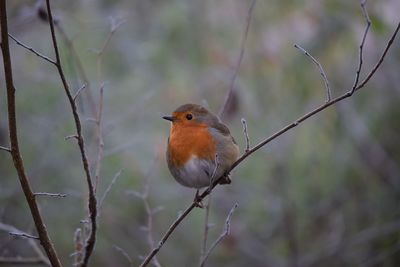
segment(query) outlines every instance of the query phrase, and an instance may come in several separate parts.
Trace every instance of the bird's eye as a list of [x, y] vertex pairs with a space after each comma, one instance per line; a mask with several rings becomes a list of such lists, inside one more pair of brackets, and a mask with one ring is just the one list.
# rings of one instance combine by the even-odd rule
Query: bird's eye
[[187, 120], [192, 120], [193, 117], [192, 114], [187, 114], [186, 117]]

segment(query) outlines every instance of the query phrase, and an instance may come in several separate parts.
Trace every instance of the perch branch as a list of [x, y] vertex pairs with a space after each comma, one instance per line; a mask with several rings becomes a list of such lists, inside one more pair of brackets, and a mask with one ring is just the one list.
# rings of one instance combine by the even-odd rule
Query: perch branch
[[[262, 141], [246, 152], [239, 157], [229, 170], [230, 172], [249, 156], [273, 140], [295, 127], [296, 127], [302, 122], [326, 109], [334, 104], [352, 96], [351, 90], [341, 95], [305, 114], [283, 128]], [[146, 266], [157, 253], [165, 243], [169, 237], [176, 228], [197, 205], [193, 202], [170, 226], [165, 233], [159, 242], [157, 247], [152, 250], [143, 261], [140, 266], [142, 267]], [[400, 27], [400, 22], [399, 22], [388, 42], [380, 58], [367, 76], [355, 89], [356, 92], [365, 86], [379, 68], [399, 31]], [[212, 187], [207, 188], [196, 200], [200, 201], [210, 193], [211, 189], [215, 187], [223, 176], [221, 176], [213, 182]]]

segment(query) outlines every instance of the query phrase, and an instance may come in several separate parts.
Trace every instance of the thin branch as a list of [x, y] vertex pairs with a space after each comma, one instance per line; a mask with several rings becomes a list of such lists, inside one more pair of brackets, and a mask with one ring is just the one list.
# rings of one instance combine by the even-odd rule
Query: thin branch
[[83, 84], [77, 91], [73, 97], [73, 99], [75, 102], [77, 98], [84, 89], [86, 88], [87, 84]]
[[98, 113], [97, 112], [96, 107], [91, 90], [90, 80], [87, 77], [87, 75], [84, 68], [81, 60], [74, 46], [74, 44], [64, 30], [59, 20], [55, 25], [56, 26], [64, 41], [71, 54], [74, 59], [77, 68], [78, 76], [79, 74], [81, 79], [84, 84], [86, 84], [86, 89], [85, 91], [90, 109], [93, 116]]
[[13, 40], [20, 46], [28, 50], [33, 53], [37, 56], [45, 60], [54, 65], [56, 65], [56, 62], [52, 59], [38, 52], [34, 49], [31, 47], [26, 45], [20, 41], [12, 35], [9, 32], [8, 36]]
[[6, 147], [0, 146], [0, 150], [7, 151], [7, 152], [11, 152], [11, 149]]
[[101, 164], [102, 159], [103, 157], [104, 149], [104, 145], [102, 129], [102, 118], [103, 108], [104, 88], [104, 84], [103, 82], [100, 86], [99, 104], [98, 115], [97, 113], [96, 124], [96, 130], [97, 134], [98, 146], [97, 150], [98, 150], [96, 162], [95, 177], [95, 184], [94, 188], [95, 192], [96, 193], [100, 178]]
[[[51, 265], [48, 258], [43, 253], [41, 249], [39, 248], [38, 243], [36, 240], [32, 239], [28, 239], [28, 243], [36, 253], [37, 255], [45, 265], [50, 266], [52, 266]], [[11, 225], [5, 224], [0, 222], [0, 230], [8, 232], [13, 232], [24, 233], [24, 231], [22, 231]]]
[[103, 54], [105, 50], [108, 46], [114, 33], [123, 22], [117, 22], [111, 17], [111, 29], [109, 34], [101, 49], [97, 53], [96, 61], [98, 82], [100, 86], [100, 92], [98, 105], [99, 107], [96, 116], [96, 122], [95, 120], [96, 125], [97, 145], [97, 151], [98, 151], [96, 160], [95, 177], [95, 184], [94, 189], [96, 193], [100, 178], [101, 164], [104, 152], [103, 128], [102, 118], [103, 112], [104, 87], [105, 83], [102, 80], [102, 66]]
[[74, 260], [74, 264], [72, 265], [76, 266], [80, 265], [82, 262], [83, 254], [83, 250], [84, 244], [82, 234], [82, 230], [81, 228], [77, 228], [75, 231], [73, 239], [74, 243], [74, 254], [73, 252]]
[[[205, 214], [204, 225], [203, 240], [201, 249], [200, 254], [200, 266], [203, 258], [206, 252], [208, 235], [209, 229], [210, 228], [209, 221], [209, 214], [211, 207], [212, 195], [210, 190], [210, 193], [208, 197], [208, 202], [206, 206], [206, 212]], [[218, 154], [215, 154], [214, 164], [215, 166], [210, 179], [210, 184], [209, 186], [211, 187], [215, 178], [218, 169], [220, 165], [218, 157]]]
[[[220, 166], [218, 154], [215, 154], [214, 165], [215, 165], [214, 169], [210, 178], [210, 182], [209, 189], [210, 187], [210, 192], [208, 196], [208, 202], [206, 207], [206, 211], [204, 225], [203, 241], [201, 249], [200, 258], [200, 264], [206, 251], [207, 242], [209, 227], [210, 229], [209, 220], [209, 214], [211, 207], [212, 193], [211, 195], [212, 188], [211, 188], [214, 181], [216, 177], [216, 174]], [[196, 197], [198, 193], [198, 191], [197, 190]]]
[[116, 245], [111, 246], [117, 251], [123, 255], [127, 260], [128, 261], [130, 266], [133, 266], [133, 262], [131, 258], [127, 252], [123, 249], [120, 247]]
[[207, 243], [209, 228], [210, 230], [209, 218], [209, 214], [211, 207], [212, 194], [211, 193], [208, 197], [208, 202], [206, 206], [206, 211], [204, 221], [204, 226], [203, 239], [200, 256], [200, 267], [206, 254]]
[[[141, 198], [143, 202], [147, 216], [147, 224], [146, 228], [147, 234], [147, 241], [150, 248], [151, 249], [155, 248], [154, 247], [153, 228], [153, 215], [155, 212], [151, 207], [149, 202], [148, 200], [150, 189], [150, 176], [152, 168], [150, 168], [147, 173], [146, 178], [146, 184], [144, 190], [145, 191], [141, 194]], [[156, 256], [153, 259], [153, 265], [157, 267], [161, 267], [161, 265], [158, 260]]]
[[73, 135], [69, 135], [63, 138], [65, 139], [63, 140], [67, 140], [75, 138], [75, 139], [79, 140], [79, 136], [75, 134]]
[[[149, 246], [151, 249], [154, 248], [153, 229], [153, 211], [150, 207], [147, 197], [143, 197], [143, 201], [145, 208], [147, 216], [147, 225], [146, 229], [147, 233], [147, 239]], [[158, 260], [156, 256], [153, 258], [153, 262], [154, 266], [159, 267], [161, 267], [161, 265]]]
[[13, 81], [12, 67], [10, 53], [9, 49], [6, 1], [0, 1], [0, 16], [1, 38], [1, 48], [3, 57], [4, 75], [6, 83], [7, 99], [8, 121], [8, 125], [11, 148], [11, 153], [13, 160], [14, 166], [17, 172], [20, 183], [31, 212], [40, 241], [52, 265], [52, 266], [59, 267], [61, 264], [56, 251], [49, 236], [34, 195], [24, 168], [23, 160], [20, 153], [19, 146], [17, 128], [17, 119], [15, 101], [15, 89]]
[[296, 44], [294, 44], [294, 47], [298, 49], [304, 54], [311, 59], [314, 64], [318, 67], [324, 83], [326, 92], [326, 103], [330, 101], [331, 101], [331, 91], [327, 77], [322, 66], [319, 62], [319, 61], [315, 59], [312, 55], [303, 48], [300, 46]]
[[371, 21], [368, 14], [366, 7], [366, 0], [361, 0], [360, 3], [362, 10], [362, 12], [366, 22], [366, 26], [364, 32], [361, 43], [359, 47], [359, 57], [358, 68], [357, 68], [355, 77], [353, 85], [351, 90], [350, 93], [353, 94], [359, 82], [359, 79], [361, 70], [363, 63], [363, 50], [367, 35], [371, 25]]
[[121, 170], [116, 173], [108, 186], [104, 192], [101, 198], [100, 199], [98, 209], [100, 214], [101, 209], [105, 199], [110, 191], [111, 191], [112, 187], [120, 176], [122, 174], [123, 170], [122, 168]]
[[231, 218], [233, 214], [233, 213], [238, 206], [238, 205], [236, 202], [235, 204], [231, 209], [226, 219], [224, 229], [220, 236], [216, 239], [207, 252], [204, 257], [200, 265], [200, 267], [204, 267], [205, 265], [205, 263], [212, 252], [215, 248], [224, 238], [230, 234], [230, 228]]
[[31, 235], [26, 233], [20, 232], [9, 232], [9, 235], [16, 237], [30, 238], [31, 239], [40, 240], [40, 238], [36, 236]]
[[243, 117], [241, 120], [243, 127], [243, 133], [245, 137], [246, 143], [245, 153], [249, 151], [250, 149], [250, 143], [249, 139], [247, 123], [245, 119]]
[[46, 0], [46, 4], [51, 35], [56, 57], [56, 64], [58, 72], [63, 84], [64, 90], [70, 103], [71, 109], [75, 123], [77, 133], [78, 145], [80, 150], [81, 158], [88, 186], [89, 195], [88, 204], [89, 215], [91, 226], [91, 230], [89, 236], [86, 241], [85, 247], [85, 251], [82, 264], [81, 265], [82, 267], [87, 266], [90, 257], [93, 251], [96, 240], [97, 222], [97, 201], [93, 184], [91, 177], [88, 160], [86, 155], [85, 148], [80, 119], [75, 102], [71, 93], [70, 88], [66, 80], [62, 67], [57, 42], [54, 26], [54, 23], [50, 5], [50, 0]]
[[235, 67], [234, 73], [231, 79], [230, 83], [229, 90], [226, 94], [225, 98], [224, 103], [221, 108], [219, 114], [219, 118], [223, 119], [229, 102], [231, 100], [234, 88], [235, 81], [239, 72], [240, 66], [244, 55], [245, 49], [245, 45], [246, 43], [249, 30], [254, 7], [256, 3], [256, 0], [250, 0], [252, 1], [249, 8], [247, 15], [245, 29], [243, 34], [241, 43], [240, 54], [237, 63]]
[[37, 192], [33, 194], [36, 196], [42, 196], [57, 197], [63, 198], [67, 196], [67, 194], [57, 193], [53, 193], [41, 192]]
[[[329, 102], [323, 104], [311, 111], [305, 114], [275, 133], [263, 140], [252, 148], [246, 153], [242, 154], [230, 168], [228, 171], [230, 172], [235, 168], [243, 161], [252, 154], [273, 140], [277, 138], [285, 133], [291, 129], [297, 126], [302, 122], [326, 109], [334, 104], [343, 100], [351, 96], [351, 91], [346, 93], [333, 99]], [[152, 250], [146, 257], [143, 261], [140, 266], [143, 267], [147, 265], [151, 260], [158, 252], [165, 243], [169, 237], [176, 228], [196, 206], [194, 202], [186, 208], [170, 226], [165, 233], [161, 239], [157, 247]], [[400, 28], [400, 21], [388, 42], [381, 56], [378, 61], [374, 67], [363, 81], [356, 87], [355, 91], [357, 91], [364, 87], [373, 76], [377, 70], [381, 65], [386, 55], [394, 40], [397, 35]], [[200, 201], [210, 193], [211, 189], [215, 187], [219, 183], [217, 182], [225, 176], [221, 176], [213, 182], [213, 186], [208, 188], [199, 196], [198, 200]]]
[[123, 20], [117, 22], [114, 18], [111, 17], [111, 28], [109, 33], [107, 37], [100, 50], [95, 50], [95, 52], [97, 55], [96, 61], [97, 71], [98, 81], [101, 83], [103, 83], [103, 81], [101, 81], [102, 77], [102, 55], [103, 55], [111, 40], [114, 34], [117, 30], [124, 22]]

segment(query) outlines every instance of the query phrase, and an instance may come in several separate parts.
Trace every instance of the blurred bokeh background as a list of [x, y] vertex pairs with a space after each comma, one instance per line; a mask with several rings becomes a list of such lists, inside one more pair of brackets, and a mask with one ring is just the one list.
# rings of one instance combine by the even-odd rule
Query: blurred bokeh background
[[[90, 266], [128, 266], [129, 262], [114, 246], [124, 249], [136, 267], [149, 250], [147, 224], [148, 217], [143, 201], [136, 195], [148, 189], [148, 204], [154, 209], [152, 235], [156, 243], [179, 213], [192, 202], [194, 191], [178, 185], [168, 172], [164, 156], [169, 127], [160, 117], [186, 102], [200, 103], [217, 113], [222, 105], [236, 66], [250, 2], [244, 0], [190, 1], [179, 0], [167, 1], [92, 0], [68, 1], [54, 0], [52, 6], [57, 22], [57, 29], [63, 64], [69, 83], [75, 92], [86, 82], [88, 86], [81, 94], [78, 101], [91, 168], [95, 173], [98, 144], [94, 110], [98, 109], [100, 88], [104, 86], [104, 99], [102, 127], [104, 150], [97, 193], [100, 199], [116, 173], [122, 172], [105, 199], [100, 211], [98, 237]], [[221, 234], [227, 214], [235, 202], [239, 205], [232, 217], [230, 235], [215, 250], [208, 260], [209, 266], [400, 266], [400, 75], [400, 43], [397, 39], [381, 68], [368, 85], [354, 96], [321, 113], [268, 145], [247, 159], [234, 172], [232, 185], [218, 187], [214, 192], [210, 220], [209, 244]], [[324, 86], [317, 68], [292, 45], [296, 43], [308, 50], [325, 68], [334, 97], [351, 88], [358, 62], [358, 48], [365, 26], [359, 2], [355, 0], [259, 1], [254, 7], [243, 60], [234, 88], [234, 97], [225, 120], [243, 151], [245, 144], [240, 118], [246, 118], [252, 146], [325, 101]], [[26, 169], [35, 192], [65, 192], [66, 198], [39, 197], [38, 201], [50, 235], [65, 266], [72, 266], [74, 247], [73, 237], [76, 229], [84, 227], [80, 221], [86, 218], [87, 189], [78, 148], [74, 140], [64, 140], [66, 136], [74, 134], [73, 120], [56, 68], [10, 40], [17, 99], [19, 138]], [[42, 2], [15, 0], [8, 2], [9, 28], [14, 37], [54, 59], [49, 28], [41, 11]], [[196, 208], [178, 228], [157, 256], [162, 266], [194, 266], [198, 264], [203, 233], [205, 211]], [[34, 234], [34, 226], [9, 154], [0, 151], [0, 222]], [[362, 78], [375, 63], [399, 20], [400, 2], [396, 0], [369, 1], [367, 7], [372, 23], [365, 47]], [[26, 240], [13, 238], [5, 231], [0, 231], [0, 256], [36, 256]], [[0, 99], [0, 145], [7, 146], [8, 138], [4, 75], [2, 68]], [[98, 54], [109, 37], [109, 41], [102, 54]], [[111, 36], [110, 32], [115, 25], [120, 25]]]

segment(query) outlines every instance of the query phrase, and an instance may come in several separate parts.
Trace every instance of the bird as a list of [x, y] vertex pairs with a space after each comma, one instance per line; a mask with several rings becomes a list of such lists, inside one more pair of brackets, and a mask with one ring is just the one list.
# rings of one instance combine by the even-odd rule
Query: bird
[[167, 147], [166, 156], [168, 167], [170, 172], [177, 182], [184, 186], [197, 189], [195, 199], [198, 195], [199, 189], [210, 186], [215, 179], [219, 179], [219, 184], [230, 184], [231, 180], [228, 172], [238, 157], [239, 153], [239, 148], [226, 125], [222, 123], [220, 119], [201, 105], [188, 103], [180, 106], [171, 115], [161, 117], [171, 122]]

